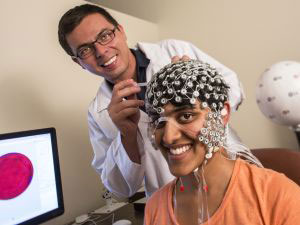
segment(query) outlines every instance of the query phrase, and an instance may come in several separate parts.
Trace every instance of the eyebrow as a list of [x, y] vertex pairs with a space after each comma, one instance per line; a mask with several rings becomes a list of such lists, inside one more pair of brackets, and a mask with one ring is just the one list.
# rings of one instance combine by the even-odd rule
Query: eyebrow
[[166, 114], [170, 114], [181, 111], [188, 109], [195, 109], [196, 107], [196, 105], [186, 104], [188, 105], [179, 106], [175, 106], [175, 108]]

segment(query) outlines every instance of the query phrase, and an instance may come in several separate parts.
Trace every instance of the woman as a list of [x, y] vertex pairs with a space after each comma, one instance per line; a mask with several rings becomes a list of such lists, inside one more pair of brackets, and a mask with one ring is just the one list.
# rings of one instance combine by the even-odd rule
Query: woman
[[228, 101], [228, 87], [219, 73], [212, 67], [205, 63], [193, 60], [171, 63], [155, 74], [147, 86], [146, 99], [146, 108], [151, 120], [149, 132], [153, 145], [160, 150], [167, 162], [171, 173], [177, 178], [153, 194], [147, 203], [145, 213], [145, 224], [165, 225], [170, 224], [190, 225], [197, 224], [271, 224], [300, 224], [300, 190], [298, 186], [283, 175], [268, 169], [264, 169], [256, 158], [251, 154], [250, 150], [240, 144], [233, 144], [227, 137], [227, 128], [230, 115], [230, 107]]

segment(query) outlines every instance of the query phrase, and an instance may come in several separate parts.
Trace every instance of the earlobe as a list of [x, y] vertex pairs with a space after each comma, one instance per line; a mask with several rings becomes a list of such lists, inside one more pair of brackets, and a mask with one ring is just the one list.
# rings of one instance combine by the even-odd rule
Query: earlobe
[[119, 24], [117, 28], [124, 37], [126, 41], [127, 39], [127, 37], [125, 32], [123, 26]]
[[228, 102], [226, 102], [224, 103], [224, 107], [221, 111], [221, 115], [223, 120], [224, 125], [226, 125], [228, 123], [230, 116], [230, 106]]
[[124, 29], [122, 25], [119, 24], [117, 27], [117, 28], [120, 32], [124, 33]]

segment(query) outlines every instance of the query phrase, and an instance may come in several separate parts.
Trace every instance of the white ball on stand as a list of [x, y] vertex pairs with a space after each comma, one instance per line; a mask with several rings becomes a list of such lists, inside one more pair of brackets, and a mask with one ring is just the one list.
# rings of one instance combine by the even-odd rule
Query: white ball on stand
[[264, 115], [272, 121], [278, 124], [287, 126], [293, 129], [296, 133], [300, 131], [300, 63], [293, 61], [282, 61], [274, 64], [263, 72], [257, 84], [256, 93], [256, 100], [259, 108]]

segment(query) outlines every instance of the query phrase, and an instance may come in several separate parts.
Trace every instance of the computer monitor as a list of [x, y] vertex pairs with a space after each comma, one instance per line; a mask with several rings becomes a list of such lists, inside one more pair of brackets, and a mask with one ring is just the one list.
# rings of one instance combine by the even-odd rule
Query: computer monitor
[[41, 129], [4, 134], [0, 134], [0, 224], [10, 225], [11, 224], [39, 224], [64, 213], [64, 209], [62, 189], [58, 154], [56, 137], [56, 133], [54, 128]]

